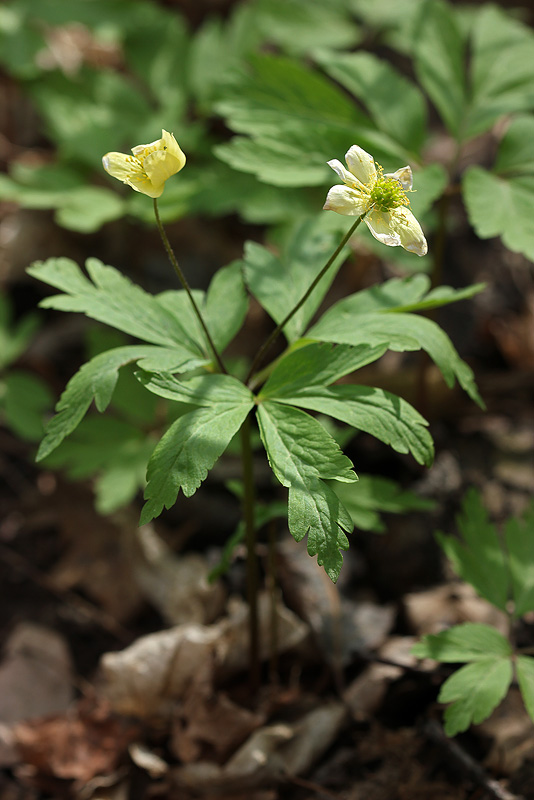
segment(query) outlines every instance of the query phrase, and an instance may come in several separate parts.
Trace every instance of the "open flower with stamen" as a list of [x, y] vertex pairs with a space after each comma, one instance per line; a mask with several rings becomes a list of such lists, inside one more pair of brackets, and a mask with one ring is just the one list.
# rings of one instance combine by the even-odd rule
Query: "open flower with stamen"
[[384, 174], [381, 167], [376, 165], [372, 156], [355, 144], [348, 151], [345, 157], [348, 169], [337, 159], [329, 161], [329, 165], [341, 179], [344, 185], [333, 186], [328, 193], [324, 208], [348, 216], [360, 216], [365, 214], [364, 220], [373, 236], [387, 246], [399, 246], [420, 256], [426, 255], [428, 249], [426, 240], [418, 222], [408, 206], [409, 202], [405, 191], [412, 191], [412, 172], [409, 166], [404, 167], [393, 173]]
[[166, 180], [181, 170], [185, 166], [186, 158], [176, 141], [172, 133], [162, 130], [162, 138], [146, 145], [137, 145], [132, 150], [133, 156], [117, 152], [107, 153], [102, 160], [104, 168], [109, 174], [128, 185], [135, 190], [155, 199], [162, 194]]

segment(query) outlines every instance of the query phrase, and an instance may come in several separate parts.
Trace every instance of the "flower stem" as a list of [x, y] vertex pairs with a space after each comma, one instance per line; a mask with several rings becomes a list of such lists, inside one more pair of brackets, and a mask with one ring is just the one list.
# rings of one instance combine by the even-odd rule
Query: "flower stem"
[[214, 343], [204, 320], [192, 293], [191, 289], [173, 251], [160, 218], [157, 198], [154, 198], [154, 210], [157, 226], [164, 246], [172, 266], [183, 288], [186, 292], [190, 300], [196, 315], [204, 332], [220, 372], [227, 374], [227, 371]]
[[245, 533], [247, 568], [247, 598], [249, 609], [249, 678], [251, 695], [255, 695], [259, 687], [260, 679], [258, 603], [258, 562], [256, 548], [256, 536], [254, 506], [255, 502], [255, 492], [253, 470], [253, 459], [251, 441], [251, 433], [250, 414], [242, 424], [240, 431], [243, 480], [243, 495], [242, 502]]
[[265, 354], [283, 330], [286, 325], [306, 301], [320, 281], [332, 265], [348, 241], [364, 218], [365, 214], [357, 218], [355, 222], [344, 236], [336, 249], [310, 285], [304, 294], [298, 302], [277, 327], [273, 331], [261, 347], [254, 358], [244, 383], [248, 385], [251, 379]]

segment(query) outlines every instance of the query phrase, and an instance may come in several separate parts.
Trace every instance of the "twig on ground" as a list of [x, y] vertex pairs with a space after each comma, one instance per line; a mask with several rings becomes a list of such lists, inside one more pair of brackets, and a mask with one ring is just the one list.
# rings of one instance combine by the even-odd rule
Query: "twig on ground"
[[423, 732], [426, 737], [446, 752], [478, 785], [486, 791], [493, 800], [523, 800], [522, 796], [511, 793], [498, 782], [490, 777], [479, 763], [471, 756], [454, 740], [447, 737], [442, 728], [435, 720], [428, 720], [423, 727]]

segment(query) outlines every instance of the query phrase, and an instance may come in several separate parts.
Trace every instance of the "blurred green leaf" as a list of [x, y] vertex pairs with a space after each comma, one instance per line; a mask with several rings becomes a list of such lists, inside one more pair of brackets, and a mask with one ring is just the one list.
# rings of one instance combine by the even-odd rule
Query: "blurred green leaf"
[[392, 137], [410, 153], [419, 153], [426, 137], [427, 114], [425, 100], [421, 92], [413, 83], [403, 76], [390, 64], [369, 53], [359, 52], [355, 53], [321, 53], [318, 57], [319, 64], [325, 69], [328, 75], [342, 85], [366, 107], [378, 128]]
[[507, 553], [507, 563], [510, 576], [512, 593], [514, 602], [514, 616], [518, 618], [530, 611], [534, 611], [534, 539], [533, 535], [534, 527], [534, 500], [520, 517], [513, 517], [507, 520], [504, 530], [504, 537]]
[[499, 631], [488, 625], [477, 623], [466, 623], [454, 626], [437, 634], [430, 634], [423, 637], [421, 641], [412, 647], [412, 653], [419, 658], [431, 658], [444, 663], [450, 663], [474, 661], [484, 661], [489, 657], [509, 658], [512, 654], [512, 650], [508, 641]]
[[418, 79], [435, 105], [449, 130], [454, 136], [462, 138], [462, 126], [467, 102], [465, 81], [466, 67], [466, 55], [465, 42], [456, 20], [453, 7], [441, 0], [424, 0], [420, 5], [414, 40], [414, 63]]
[[461, 668], [445, 681], [441, 689], [438, 700], [444, 703], [452, 703], [445, 711], [445, 733], [449, 736], [453, 736], [467, 729], [471, 723], [478, 724], [487, 718], [499, 704], [506, 694], [512, 680], [513, 674], [512, 664], [509, 658], [500, 659], [489, 657]]
[[24, 440], [33, 441], [40, 440], [44, 432], [44, 422], [45, 414], [49, 412], [53, 405], [53, 399], [51, 391], [43, 381], [32, 374], [12, 369], [0, 382], [0, 407], [3, 406], [3, 412], [7, 425]]
[[484, 5], [477, 12], [472, 28], [471, 93], [470, 105], [465, 126], [465, 137], [473, 137], [489, 129], [498, 118], [506, 114], [534, 109], [534, 33], [527, 27], [496, 6]]
[[463, 579], [471, 583], [479, 594], [501, 610], [505, 611], [509, 595], [509, 572], [500, 537], [494, 525], [490, 522], [488, 513], [482, 503], [480, 495], [474, 488], [467, 492], [463, 502], [461, 514], [457, 518], [457, 523], [462, 539], [440, 533], [436, 535], [440, 545], [451, 562], [456, 573]]
[[524, 655], [518, 655], [515, 661], [515, 665], [517, 677], [522, 697], [529, 716], [534, 722], [534, 658]]
[[391, 513], [400, 514], [412, 511], [430, 511], [435, 507], [435, 503], [428, 499], [423, 498], [410, 491], [403, 491], [398, 483], [392, 480], [375, 475], [367, 475], [359, 473], [359, 480], [357, 484], [332, 484], [333, 489], [351, 516], [354, 524], [357, 529], [381, 533], [385, 532], [386, 527], [380, 516], [383, 513]]
[[[297, 220], [288, 232], [282, 244], [282, 251], [278, 256], [270, 250], [254, 242], [246, 242], [243, 264], [245, 280], [251, 292], [276, 322], [280, 323], [302, 297], [335, 249], [339, 241], [338, 236], [325, 227], [321, 218], [314, 217], [303, 220]], [[295, 340], [302, 332], [324, 297], [343, 261], [343, 251], [303, 305], [284, 328], [284, 334], [289, 341]]]
[[482, 238], [501, 236], [504, 245], [514, 252], [519, 252], [534, 262], [534, 230], [531, 223], [534, 213], [534, 162], [531, 144], [534, 133], [534, 116], [521, 116], [512, 121], [500, 144], [495, 165], [491, 173], [479, 166], [472, 166], [465, 172], [462, 183], [463, 193], [470, 221], [478, 235]]

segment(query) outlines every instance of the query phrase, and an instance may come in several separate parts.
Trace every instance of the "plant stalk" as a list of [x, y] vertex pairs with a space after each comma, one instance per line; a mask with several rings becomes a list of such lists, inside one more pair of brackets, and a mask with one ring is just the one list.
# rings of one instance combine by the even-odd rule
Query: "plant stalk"
[[304, 294], [298, 302], [282, 321], [272, 332], [261, 347], [254, 358], [244, 383], [248, 385], [263, 357], [282, 331], [285, 326], [306, 301], [320, 281], [337, 258], [343, 248], [364, 218], [364, 214], [357, 218], [355, 222], [344, 236], [336, 249], [310, 285]]
[[243, 493], [242, 504], [245, 529], [247, 576], [247, 598], [249, 610], [249, 682], [251, 694], [255, 695], [259, 689], [260, 681], [259, 634], [258, 608], [259, 572], [256, 548], [255, 509], [255, 492], [253, 470], [253, 458], [251, 442], [251, 423], [249, 414], [240, 428], [243, 481]]
[[204, 332], [209, 345], [219, 369], [222, 373], [227, 374], [227, 371], [214, 343], [204, 320], [192, 293], [191, 289], [173, 251], [160, 218], [157, 198], [153, 198], [155, 216], [158, 229], [164, 246], [172, 266], [183, 288], [186, 292], [190, 300], [196, 315]]

